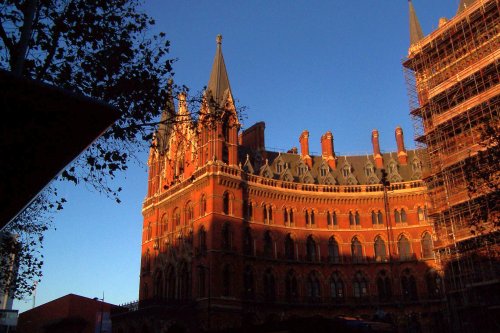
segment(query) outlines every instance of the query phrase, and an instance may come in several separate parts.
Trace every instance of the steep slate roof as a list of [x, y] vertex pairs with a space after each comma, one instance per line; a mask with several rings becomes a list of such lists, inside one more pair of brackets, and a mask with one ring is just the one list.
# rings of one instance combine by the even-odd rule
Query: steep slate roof
[[457, 14], [461, 12], [467, 8], [468, 7], [472, 5], [475, 1], [476, 0], [461, 0], [457, 11]]
[[211, 95], [214, 100], [218, 103], [222, 103], [227, 96], [226, 94], [232, 95], [230, 85], [222, 51], [221, 47], [222, 37], [221, 35], [218, 35], [216, 39], [217, 43], [216, 55], [215, 56], [209, 81], [207, 86], [207, 90]]
[[417, 42], [423, 38], [424, 36], [418, 19], [416, 14], [415, 9], [411, 0], [409, 0], [409, 14], [410, 36], [410, 43], [411, 45]]
[[[322, 184], [321, 168], [328, 167], [327, 171], [335, 180], [334, 185], [358, 185], [379, 184], [382, 177], [382, 171], [375, 167], [375, 162], [372, 155], [365, 156], [337, 156], [337, 170], [330, 169], [321, 156], [311, 156], [314, 164], [309, 172], [314, 179], [314, 184]], [[384, 163], [384, 167], [388, 174], [388, 179], [393, 182], [406, 181], [421, 179], [422, 170], [415, 172], [412, 166], [413, 160], [420, 161], [420, 158], [416, 155], [424, 152], [412, 150], [407, 150], [408, 158], [408, 165], [401, 165], [398, 161], [396, 152], [382, 154]], [[272, 179], [281, 179], [281, 176], [287, 168], [292, 174], [294, 182], [303, 182], [303, 177], [299, 175], [299, 166], [305, 165], [302, 160], [300, 155], [288, 153], [279, 153], [266, 150], [265, 154], [268, 161], [268, 165], [274, 173]], [[242, 161], [246, 161], [246, 156], [248, 154], [256, 174], [261, 174], [261, 169], [266, 168], [266, 160], [259, 161], [248, 149], [243, 148], [240, 152], [240, 156], [244, 155], [245, 157]], [[345, 165], [349, 165], [351, 173], [348, 177], [344, 177], [342, 170]], [[281, 174], [278, 173], [276, 166], [279, 160], [285, 164]], [[368, 177], [365, 170], [370, 163], [373, 167], [373, 174]], [[389, 170], [392, 163], [396, 166], [397, 174], [391, 174]], [[349, 183], [348, 179], [354, 177], [356, 183]], [[371, 180], [374, 175], [375, 181]]]

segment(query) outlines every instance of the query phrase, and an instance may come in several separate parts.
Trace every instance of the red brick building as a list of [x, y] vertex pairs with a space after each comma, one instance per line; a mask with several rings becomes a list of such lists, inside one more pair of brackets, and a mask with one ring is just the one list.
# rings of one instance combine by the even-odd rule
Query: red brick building
[[110, 313], [124, 311], [125, 309], [114, 305], [74, 294], [69, 294], [24, 312], [19, 315], [17, 330], [16, 332], [21, 333], [84, 333], [111, 332]]
[[402, 128], [396, 128], [395, 134], [398, 150], [392, 153], [381, 153], [378, 130], [371, 133], [373, 154], [369, 156], [339, 156], [335, 153], [333, 135], [329, 131], [320, 137], [322, 156], [312, 156], [309, 151], [309, 133], [306, 129], [299, 135], [300, 153], [296, 147], [285, 153], [266, 150], [263, 121], [241, 131], [221, 48], [221, 39], [219, 35], [214, 63], [197, 121], [192, 120], [186, 105], [186, 95], [180, 95], [177, 111], [171, 98], [164, 115], [164, 120], [176, 111], [179, 122], [160, 126], [150, 153], [148, 193], [143, 205], [144, 216], [140, 286], [140, 309], [135, 324], [118, 324], [121, 332], [143, 331], [154, 332], [176, 325], [201, 328], [226, 328], [304, 316], [319, 315], [329, 318], [341, 315], [390, 316], [399, 327], [406, 327], [411, 313], [420, 313], [421, 326], [439, 325], [442, 294], [441, 277], [435, 263], [433, 249], [433, 228], [427, 216], [428, 207], [419, 153], [405, 149]]

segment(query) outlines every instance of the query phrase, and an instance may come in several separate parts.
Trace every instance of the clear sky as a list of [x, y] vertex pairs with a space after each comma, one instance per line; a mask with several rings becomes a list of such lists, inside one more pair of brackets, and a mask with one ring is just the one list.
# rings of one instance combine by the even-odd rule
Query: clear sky
[[[406, 0], [331, 0], [327, 1], [283, 0], [224, 0], [172, 0], [168, 1], [149, 1], [143, 9], [155, 18], [158, 31], [164, 31], [171, 42], [171, 56], [179, 59], [174, 65], [176, 83], [188, 85], [192, 91], [199, 91], [207, 84], [215, 51], [215, 35], [223, 34], [222, 46], [233, 94], [240, 105], [247, 108], [243, 126], [247, 128], [257, 121], [266, 121], [266, 146], [271, 149], [287, 150], [298, 145], [298, 137], [303, 129], [310, 130], [310, 148], [312, 152], [320, 152], [319, 137], [329, 129], [334, 135], [335, 151], [339, 154], [371, 154], [370, 134], [373, 128], [379, 129], [381, 148], [385, 151], [395, 150], [394, 130], [397, 125], [403, 126], [407, 148], [413, 147], [413, 132], [401, 63], [407, 53], [409, 41], [408, 22], [408, 4]], [[86, 189], [68, 184], [62, 185], [60, 192], [70, 201], [55, 219], [56, 230], [47, 232], [43, 252], [45, 258], [44, 275], [37, 289], [36, 304], [41, 304], [70, 293], [88, 297], [105, 296], [106, 301], [117, 304], [137, 300], [138, 294], [142, 219], [141, 206], [147, 189], [146, 153], [118, 180], [124, 189], [121, 205]], [[460, 0], [413, 0], [425, 35], [437, 27], [439, 17], [453, 17]], [[15, 307], [22, 311], [31, 308], [32, 300], [15, 302]]]

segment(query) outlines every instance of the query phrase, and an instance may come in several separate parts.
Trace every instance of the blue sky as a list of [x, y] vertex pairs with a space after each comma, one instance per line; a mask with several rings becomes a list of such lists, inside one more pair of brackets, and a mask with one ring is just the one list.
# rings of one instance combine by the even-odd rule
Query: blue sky
[[[189, 0], [148, 1], [144, 10], [156, 19], [156, 30], [164, 31], [171, 42], [171, 56], [179, 59], [174, 65], [176, 83], [188, 85], [192, 91], [199, 91], [207, 84], [215, 50], [215, 35], [223, 34], [222, 47], [233, 93], [239, 104], [247, 108], [243, 126], [248, 127], [258, 121], [266, 121], [266, 146], [272, 149], [286, 150], [298, 145], [298, 137], [303, 129], [310, 130], [310, 148], [312, 152], [320, 152], [319, 137], [329, 129], [334, 133], [335, 152], [342, 154], [371, 154], [370, 134], [375, 127], [379, 130], [382, 151], [395, 150], [394, 130], [399, 124], [403, 127], [407, 148], [413, 147], [413, 132], [401, 63], [407, 53], [409, 41], [408, 24], [408, 4], [406, 0], [254, 1], [226, 0], [199, 1]], [[62, 184], [60, 192], [69, 201], [64, 210], [55, 217], [55, 230], [47, 231], [43, 253], [45, 257], [44, 275], [37, 289], [36, 304], [41, 304], [70, 293], [93, 297], [105, 295], [105, 301], [117, 304], [136, 300], [138, 296], [141, 231], [141, 204], [147, 188], [146, 154], [142, 154], [118, 180], [124, 189], [120, 205], [83, 187]], [[460, 0], [415, 0], [414, 4], [425, 35], [437, 27], [439, 17], [453, 17]], [[21, 311], [31, 308], [32, 299], [14, 304]]]

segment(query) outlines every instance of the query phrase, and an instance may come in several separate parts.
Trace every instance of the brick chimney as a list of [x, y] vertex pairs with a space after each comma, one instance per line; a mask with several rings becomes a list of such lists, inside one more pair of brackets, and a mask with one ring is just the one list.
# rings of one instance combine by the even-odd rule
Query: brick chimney
[[398, 162], [403, 165], [407, 165], [408, 161], [408, 156], [404, 146], [404, 140], [403, 131], [402, 129], [399, 125], [395, 130], [395, 136], [397, 145], [398, 157]]
[[373, 154], [375, 165], [378, 169], [382, 169], [383, 167], [383, 161], [382, 156], [380, 151], [379, 138], [379, 134], [378, 130], [374, 129], [372, 132], [372, 136]]
[[333, 134], [329, 131], [328, 131], [323, 135], [321, 136], [321, 140], [322, 156], [323, 160], [327, 161], [328, 165], [333, 169], [336, 169], [336, 163], [334, 150], [333, 139]]
[[304, 161], [309, 167], [311, 170], [312, 166], [312, 160], [309, 154], [309, 132], [305, 129], [300, 136], [299, 138], [299, 142], [301, 147], [301, 156]]

